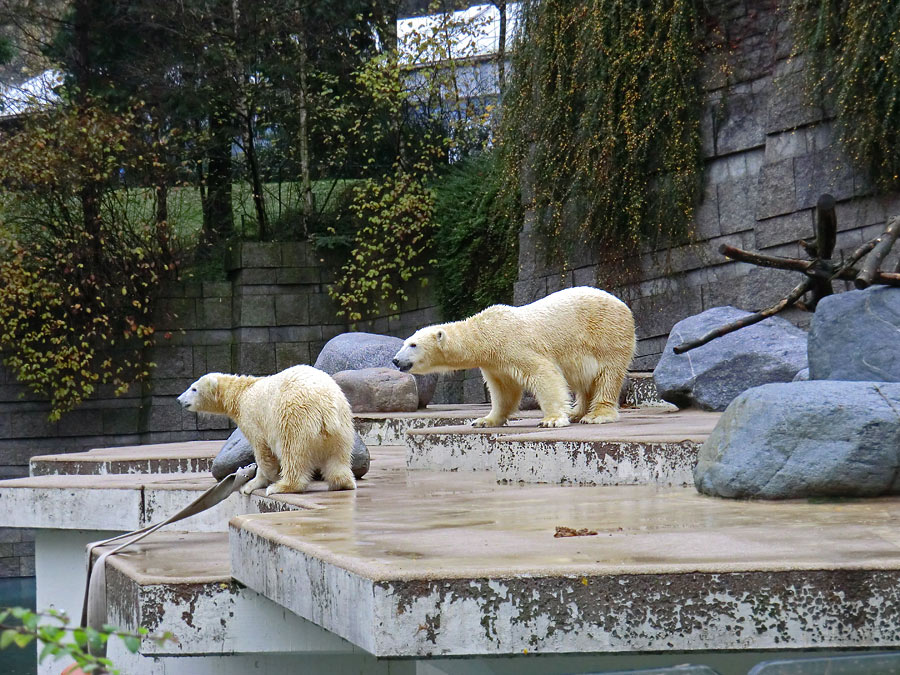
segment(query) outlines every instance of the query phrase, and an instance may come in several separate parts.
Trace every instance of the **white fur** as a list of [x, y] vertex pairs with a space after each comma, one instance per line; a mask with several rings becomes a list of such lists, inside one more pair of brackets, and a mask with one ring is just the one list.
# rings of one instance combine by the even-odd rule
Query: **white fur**
[[238, 425], [252, 446], [258, 468], [256, 477], [240, 490], [246, 494], [267, 486], [266, 493], [303, 492], [311, 481], [314, 470], [320, 469], [331, 490], [355, 489], [355, 481], [351, 469], [351, 456], [355, 435], [351, 409], [342, 391], [329, 375], [310, 366], [298, 365], [268, 377], [239, 376], [216, 373], [205, 374], [177, 398], [187, 410], [227, 415]]
[[[620, 389], [635, 349], [634, 319], [628, 307], [609, 293], [589, 287], [577, 287], [559, 291], [523, 307], [494, 305], [466, 320], [422, 328], [406, 340], [393, 361], [400, 369], [418, 374], [480, 367], [491, 395], [492, 410], [487, 416], [475, 421], [474, 426], [501, 426], [516, 412], [524, 388], [535, 393], [544, 415], [540, 426], [553, 427], [569, 425], [570, 417], [583, 423], [600, 423], [618, 420], [617, 404]], [[570, 389], [575, 393], [574, 409], [569, 405]]]

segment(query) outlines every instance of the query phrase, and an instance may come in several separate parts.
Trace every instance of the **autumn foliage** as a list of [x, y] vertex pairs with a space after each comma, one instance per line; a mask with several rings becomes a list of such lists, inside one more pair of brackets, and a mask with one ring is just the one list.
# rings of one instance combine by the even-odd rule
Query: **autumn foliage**
[[175, 255], [165, 222], [156, 222], [153, 208], [143, 208], [120, 182], [121, 173], [152, 176], [158, 151], [144, 140], [155, 138], [138, 112], [111, 114], [98, 107], [65, 106], [28, 118], [23, 127], [0, 136], [0, 179], [4, 200], [0, 209], [0, 347], [5, 365], [34, 392], [50, 397], [52, 421], [79, 404], [101, 385], [110, 385], [117, 394], [150, 375], [145, 352], [153, 340], [152, 310], [154, 297], [161, 282], [175, 271]]

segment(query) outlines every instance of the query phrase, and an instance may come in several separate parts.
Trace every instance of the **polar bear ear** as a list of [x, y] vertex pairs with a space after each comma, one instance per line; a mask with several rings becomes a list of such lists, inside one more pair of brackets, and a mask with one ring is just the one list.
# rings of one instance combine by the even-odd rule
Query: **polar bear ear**
[[446, 338], [446, 333], [442, 330], [438, 330], [436, 334], [436, 339], [439, 344], [443, 344]]
[[210, 390], [215, 391], [218, 387], [218, 382], [217, 377], [213, 374], [211, 374], [206, 376], [206, 382]]

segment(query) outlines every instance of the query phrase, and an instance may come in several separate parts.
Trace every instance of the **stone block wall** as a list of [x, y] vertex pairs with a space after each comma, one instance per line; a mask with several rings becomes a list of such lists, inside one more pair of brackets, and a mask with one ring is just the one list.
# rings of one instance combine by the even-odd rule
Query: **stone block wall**
[[[227, 282], [182, 282], [166, 289], [157, 306], [156, 342], [148, 357], [156, 364], [150, 381], [117, 398], [108, 387], [54, 424], [48, 421], [49, 404], [41, 397], [29, 393], [6, 368], [0, 367], [0, 479], [28, 476], [28, 462], [34, 455], [76, 452], [92, 448], [226, 438], [233, 427], [227, 418], [184, 412], [174, 399], [202, 374], [213, 371], [266, 375], [300, 363], [312, 364], [328, 339], [348, 330], [370, 331], [405, 338], [420, 327], [440, 320], [429, 286], [410, 286], [407, 300], [400, 308], [353, 327], [337, 315], [337, 308], [326, 291], [338, 268], [339, 261], [305, 243], [245, 243], [232, 248], [226, 263]], [[0, 576], [33, 575], [33, 537], [30, 532], [4, 528], [0, 518]], [[435, 402], [485, 402], [487, 398], [478, 370], [446, 376], [436, 391]]]
[[[717, 250], [722, 243], [777, 255], [805, 257], [796, 240], [813, 235], [814, 207], [821, 193], [831, 193], [837, 201], [838, 239], [835, 258], [882, 232], [888, 217], [900, 213], [900, 194], [877, 194], [838, 148], [833, 111], [809, 103], [805, 96], [803, 58], [790, 58], [792, 43], [786, 9], [772, 3], [749, 0], [718, 0], [708, 5], [728, 48], [709, 53], [704, 78], [706, 100], [701, 126], [705, 164], [703, 198], [694, 216], [694, 244], [648, 252], [626, 263], [633, 272], [618, 282], [615, 275], [606, 288], [626, 300], [635, 313], [639, 343], [634, 369], [649, 370], [656, 365], [673, 323], [708, 308], [727, 304], [753, 311], [772, 305], [801, 280], [799, 275], [726, 260]], [[515, 304], [524, 304], [566, 286], [592, 284], [611, 275], [603, 266], [604, 253], [583, 246], [569, 261], [554, 260], [543, 251], [538, 212], [529, 212], [520, 235], [519, 277], [515, 287]], [[810, 315], [795, 310], [784, 315], [803, 326]], [[886, 269], [896, 262], [896, 254], [884, 264]]]

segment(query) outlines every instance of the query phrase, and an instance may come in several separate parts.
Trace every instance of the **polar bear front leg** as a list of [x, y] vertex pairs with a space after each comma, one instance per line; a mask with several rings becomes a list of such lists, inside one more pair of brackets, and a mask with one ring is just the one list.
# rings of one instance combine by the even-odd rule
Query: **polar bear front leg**
[[476, 420], [471, 424], [475, 427], [496, 427], [503, 426], [511, 416], [517, 411], [522, 395], [523, 387], [508, 375], [487, 369], [482, 369], [482, 373], [489, 390], [491, 402], [491, 411], [487, 416]]
[[564, 427], [570, 424], [569, 414], [571, 409], [569, 401], [569, 387], [559, 368], [551, 362], [547, 361], [533, 366], [525, 371], [529, 373], [528, 387], [534, 394], [544, 415], [538, 426], [542, 427]]

